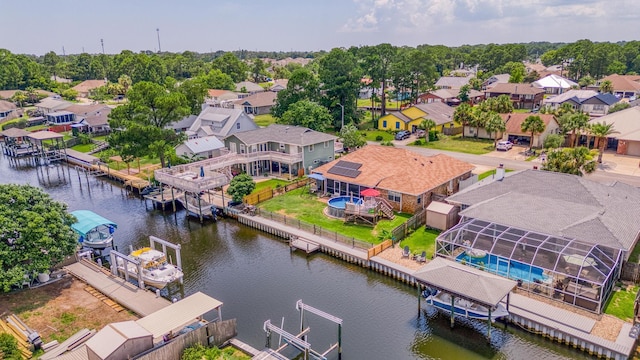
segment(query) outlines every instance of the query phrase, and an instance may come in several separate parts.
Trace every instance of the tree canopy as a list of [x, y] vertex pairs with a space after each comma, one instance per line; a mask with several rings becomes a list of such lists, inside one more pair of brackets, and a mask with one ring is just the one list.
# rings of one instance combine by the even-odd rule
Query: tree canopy
[[243, 173], [236, 176], [232, 179], [228, 188], [227, 193], [232, 196], [233, 201], [237, 202], [241, 202], [244, 196], [248, 195], [254, 190], [256, 185], [254, 181], [251, 176], [245, 173]]
[[547, 154], [546, 162], [543, 164], [542, 169], [544, 170], [571, 174], [580, 176], [594, 172], [598, 163], [594, 158], [594, 154], [597, 150], [590, 150], [585, 147], [576, 147], [574, 148], [564, 148], [551, 151]]
[[307, 100], [301, 100], [291, 105], [287, 111], [283, 114], [281, 118], [277, 119], [277, 123], [306, 127], [321, 132], [327, 131], [332, 125], [333, 119], [328, 110], [324, 107], [315, 102]]
[[21, 284], [25, 275], [32, 275], [45, 272], [69, 255], [73, 254], [78, 244], [76, 235], [70, 226], [76, 221], [74, 217], [68, 213], [66, 204], [55, 201], [40, 189], [28, 185], [0, 184], [0, 288], [5, 292], [9, 291], [12, 285]]

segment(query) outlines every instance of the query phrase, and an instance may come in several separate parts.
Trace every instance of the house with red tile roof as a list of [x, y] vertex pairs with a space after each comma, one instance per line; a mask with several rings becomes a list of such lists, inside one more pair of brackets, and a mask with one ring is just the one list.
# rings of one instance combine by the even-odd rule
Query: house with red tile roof
[[475, 168], [472, 164], [441, 154], [430, 156], [423, 156], [409, 150], [391, 147], [375, 145], [368, 145], [312, 170], [313, 173], [320, 174], [326, 180], [318, 180], [318, 189], [327, 193], [334, 194], [359, 196], [362, 191], [369, 188], [377, 189], [382, 197], [397, 211], [413, 213], [428, 206], [434, 196], [451, 194], [458, 191], [460, 181], [471, 177], [471, 171]]

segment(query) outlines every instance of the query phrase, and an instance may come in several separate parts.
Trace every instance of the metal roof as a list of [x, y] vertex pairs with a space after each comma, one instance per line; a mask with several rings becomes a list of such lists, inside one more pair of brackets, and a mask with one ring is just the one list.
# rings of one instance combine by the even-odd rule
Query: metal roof
[[124, 322], [112, 323], [106, 326], [85, 343], [88, 348], [102, 359], [106, 359], [122, 346], [129, 340], [150, 337], [152, 334], [134, 321], [126, 321]]
[[30, 132], [22, 129], [16, 128], [10, 128], [1, 132], [0, 131], [0, 135], [11, 138], [15, 138], [28, 136], [32, 133]]
[[495, 306], [515, 288], [517, 284], [515, 281], [511, 280], [495, 275], [452, 261], [437, 256], [436, 258], [420, 269], [416, 271], [413, 275], [417, 281], [424, 283], [455, 295], [459, 295], [475, 302], [486, 305]]
[[239, 140], [248, 145], [270, 142], [284, 143], [298, 145], [311, 145], [333, 140], [338, 138], [332, 135], [312, 130], [305, 127], [277, 124], [272, 124], [265, 128], [260, 128], [236, 133], [230, 136], [234, 136]]
[[224, 148], [224, 144], [215, 136], [208, 136], [206, 137], [198, 138], [187, 140], [183, 144], [191, 150], [194, 154], [198, 154], [204, 152]]
[[117, 227], [117, 224], [91, 211], [87, 210], [77, 210], [70, 213], [75, 216], [78, 221], [70, 226], [74, 229], [74, 230], [82, 235], [85, 235], [92, 230], [97, 227], [102, 225], [106, 226], [110, 226]]
[[201, 292], [198, 292], [136, 321], [142, 327], [153, 334], [154, 340], [173, 331], [178, 330], [195, 321], [199, 317], [210, 311], [214, 310], [222, 306], [223, 303]]

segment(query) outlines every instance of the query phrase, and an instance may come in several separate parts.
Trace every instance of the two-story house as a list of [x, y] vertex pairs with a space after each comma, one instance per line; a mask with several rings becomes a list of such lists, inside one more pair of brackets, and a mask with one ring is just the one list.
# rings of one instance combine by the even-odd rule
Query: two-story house
[[486, 98], [495, 97], [502, 95], [509, 95], [515, 109], [533, 109], [538, 108], [541, 106], [544, 96], [545, 90], [536, 87], [530, 84], [520, 83], [500, 83], [485, 91]]
[[288, 174], [292, 176], [302, 175], [317, 167], [334, 159], [334, 144], [337, 137], [303, 127], [274, 124], [267, 127], [233, 134], [224, 139], [225, 145], [231, 152], [242, 156], [238, 157], [245, 160], [240, 165], [245, 172], [254, 176], [266, 173]]
[[193, 123], [186, 132], [188, 138], [199, 138], [209, 136], [216, 136], [221, 140], [232, 134], [245, 131], [257, 129], [258, 127], [252, 119], [240, 109], [231, 109], [216, 107], [205, 107], [201, 112]]

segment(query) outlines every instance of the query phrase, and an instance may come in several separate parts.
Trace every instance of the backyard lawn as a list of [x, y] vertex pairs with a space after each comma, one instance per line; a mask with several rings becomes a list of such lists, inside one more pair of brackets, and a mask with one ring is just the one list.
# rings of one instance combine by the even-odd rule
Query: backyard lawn
[[382, 234], [384, 230], [390, 231], [404, 222], [412, 215], [398, 212], [393, 220], [382, 220], [373, 228], [369, 226], [346, 223], [343, 220], [330, 218], [323, 214], [323, 210], [327, 205], [315, 196], [306, 193], [307, 188], [300, 188], [279, 196], [275, 197], [258, 205], [259, 208], [272, 212], [292, 217], [308, 223], [320, 226], [330, 231], [334, 231], [346, 236], [370, 243], [375, 244], [382, 242], [383, 239], [378, 238], [378, 234]]
[[255, 123], [259, 126], [262, 127], [266, 127], [274, 123], [275, 123], [275, 118], [270, 114], [263, 114], [261, 115], [256, 115], [254, 118]]
[[638, 291], [638, 286], [633, 286], [627, 287], [623, 286], [621, 290], [616, 291], [612, 294], [605, 307], [604, 311], [605, 313], [616, 317], [626, 321], [632, 320], [634, 315], [634, 304], [636, 295]]
[[366, 131], [363, 131], [363, 135], [364, 134], [367, 141], [379, 141], [381, 140], [376, 140], [376, 137], [381, 136], [382, 136], [382, 141], [390, 141], [394, 139], [394, 134], [386, 131], [380, 130], [370, 130]]
[[256, 193], [263, 190], [268, 187], [275, 189], [278, 185], [283, 186], [284, 186], [290, 183], [290, 182], [285, 180], [279, 179], [271, 179], [263, 181], [257, 182], [256, 181], [256, 186], [253, 192], [251, 193]]
[[74, 146], [70, 149], [84, 153], [88, 153], [94, 146], [94, 144], [79, 144]]
[[421, 145], [413, 145], [441, 150], [459, 152], [479, 155], [486, 154], [494, 150], [492, 140], [468, 138], [463, 138], [459, 135], [453, 136], [447, 136], [440, 134], [440, 139], [436, 141], [431, 141], [425, 144], [423, 141]]
[[427, 229], [426, 227], [422, 226], [400, 242], [400, 247], [409, 246], [409, 249], [412, 254], [420, 254], [424, 251], [426, 251], [426, 258], [431, 259], [435, 251], [435, 240], [440, 233], [440, 231], [432, 229]]

